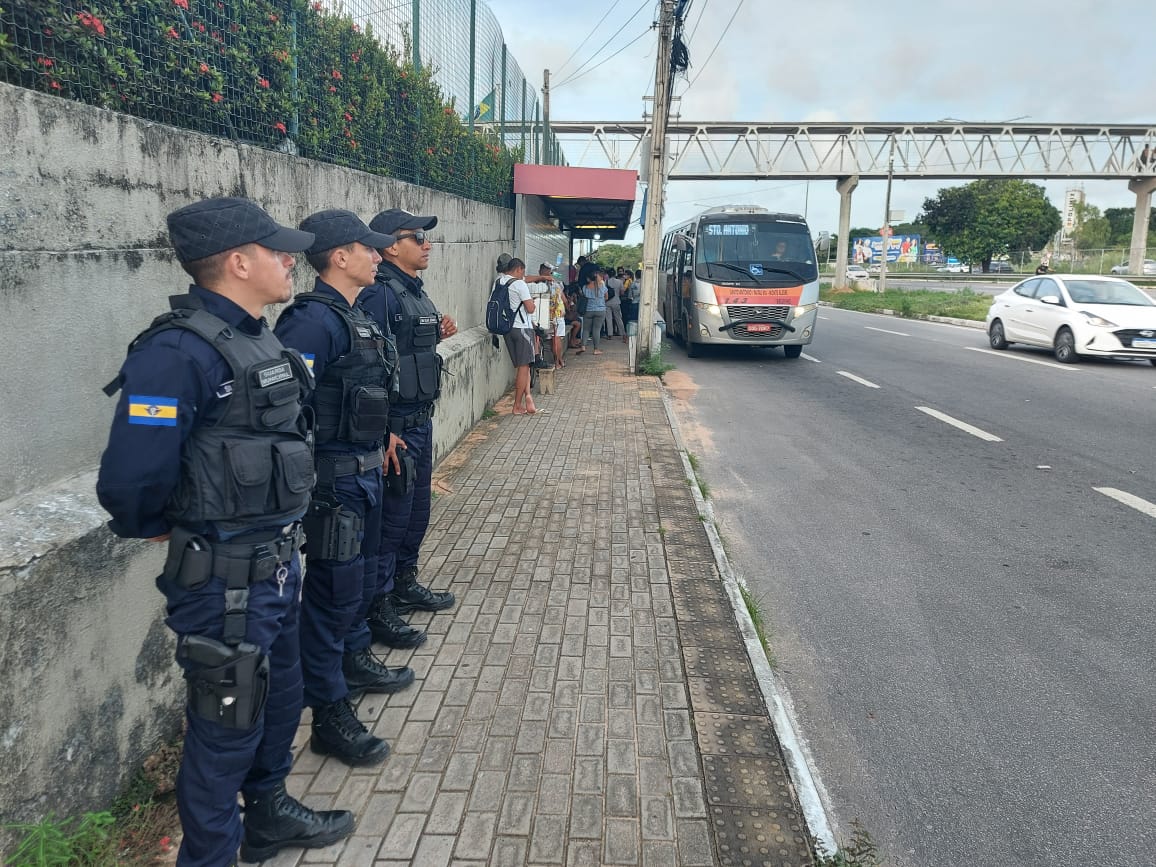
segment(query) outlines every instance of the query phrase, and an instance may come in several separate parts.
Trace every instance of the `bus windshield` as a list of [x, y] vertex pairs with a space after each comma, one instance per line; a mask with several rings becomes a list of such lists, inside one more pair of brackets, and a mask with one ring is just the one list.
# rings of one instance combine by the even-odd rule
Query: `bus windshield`
[[724, 221], [705, 221], [700, 225], [696, 255], [696, 277], [707, 281], [767, 285], [817, 280], [816, 256], [808, 230], [804, 224], [755, 218], [736, 220], [732, 217]]

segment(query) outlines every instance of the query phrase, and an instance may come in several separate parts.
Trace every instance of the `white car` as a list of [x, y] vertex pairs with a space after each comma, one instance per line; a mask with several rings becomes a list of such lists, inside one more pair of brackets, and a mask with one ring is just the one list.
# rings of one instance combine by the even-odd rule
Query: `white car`
[[849, 264], [846, 269], [846, 276], [847, 280], [865, 280], [869, 279], [869, 275], [867, 271], [862, 265], [854, 264]]
[[1146, 358], [1156, 366], [1156, 303], [1140, 289], [1128, 281], [1112, 277], [1061, 274], [1036, 276], [1024, 280], [994, 298], [986, 318], [989, 341], [992, 349], [1003, 350], [1013, 343], [1050, 347], [1056, 359], [1063, 363], [1074, 363], [1084, 356]]
[[[1152, 276], [1156, 275], [1156, 260], [1146, 259], [1142, 262], [1141, 273], [1145, 276]], [[1130, 263], [1126, 261], [1111, 267], [1110, 273], [1115, 275], [1130, 274]]]

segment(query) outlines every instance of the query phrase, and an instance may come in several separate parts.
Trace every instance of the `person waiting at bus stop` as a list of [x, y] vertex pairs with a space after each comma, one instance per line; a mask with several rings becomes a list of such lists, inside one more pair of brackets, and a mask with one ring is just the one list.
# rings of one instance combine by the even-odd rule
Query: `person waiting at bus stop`
[[390, 750], [385, 741], [369, 733], [350, 702], [365, 692], [391, 693], [413, 684], [414, 672], [408, 668], [388, 669], [371, 651], [372, 636], [364, 620], [377, 590], [382, 494], [383, 439], [388, 433], [389, 397], [387, 386], [396, 364], [381, 328], [355, 303], [363, 287], [372, 283], [380, 256], [378, 248], [392, 244], [394, 237], [373, 232], [351, 211], [334, 209], [312, 214], [300, 226], [317, 237], [305, 255], [318, 274], [312, 292], [301, 294], [281, 315], [274, 331], [286, 345], [300, 351], [313, 370], [318, 385], [310, 402], [315, 418], [317, 484], [305, 525], [307, 568], [302, 605], [302, 664], [306, 704], [313, 709], [311, 749], [355, 767], [383, 762]]
[[607, 289], [604, 280], [604, 273], [598, 270], [592, 270], [587, 273], [586, 283], [581, 287], [580, 291], [586, 300], [586, 309], [582, 316], [581, 348], [577, 349], [578, 354], [585, 352], [585, 345], [588, 341], [593, 343], [594, 355], [602, 355], [599, 347], [602, 327], [606, 312]]

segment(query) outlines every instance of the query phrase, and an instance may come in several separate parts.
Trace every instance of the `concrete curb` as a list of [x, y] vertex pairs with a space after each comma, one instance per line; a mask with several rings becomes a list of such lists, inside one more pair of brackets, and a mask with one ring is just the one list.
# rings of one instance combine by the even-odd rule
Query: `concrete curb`
[[793, 703], [785, 686], [778, 681], [771, 667], [741, 593], [747, 587], [745, 581], [733, 571], [717, 531], [711, 504], [703, 498], [687, 454], [667, 388], [662, 383], [661, 390], [664, 407], [687, 479], [734, 613], [767, 710], [784, 751], [806, 823], [812, 838], [829, 854], [834, 854], [838, 848], [833, 826], [838, 825], [829, 806], [829, 798], [814, 767], [812, 758], [794, 717]]
[[[879, 308], [870, 310], [849, 312], [861, 312], [907, 319], [914, 321], [925, 321], [986, 330], [986, 324], [982, 322], [952, 317], [946, 317], [927, 315], [908, 317], [901, 316], [898, 312], [887, 308]], [[819, 306], [843, 309], [828, 301], [821, 301]]]

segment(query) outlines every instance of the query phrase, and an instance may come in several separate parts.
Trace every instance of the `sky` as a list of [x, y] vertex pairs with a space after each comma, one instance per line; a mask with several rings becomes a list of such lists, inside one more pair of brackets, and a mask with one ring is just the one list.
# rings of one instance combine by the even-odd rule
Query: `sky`
[[[1031, 0], [944, 0], [923, 4], [873, 4], [843, 0], [692, 0], [685, 26], [691, 68], [675, 85], [676, 109], [684, 121], [803, 122], [925, 122], [949, 118], [971, 122], [1023, 121], [1029, 123], [1156, 123], [1156, 58], [1152, 53], [1156, 6], [1137, 0], [1070, 0], [1060, 3]], [[541, 85], [542, 69], [551, 68], [551, 119], [561, 121], [640, 121], [654, 83], [657, 31], [648, 27], [658, 16], [658, 0], [485, 0], [498, 18], [508, 46], [529, 79]], [[837, 232], [839, 203], [834, 181], [670, 182], [665, 224], [687, 219], [707, 207], [731, 203], [759, 205], [778, 211], [805, 213], [813, 232]], [[851, 227], [882, 225], [886, 181], [862, 181], [852, 199]], [[890, 206], [913, 220], [926, 200], [953, 181], [895, 181]], [[1100, 208], [1136, 206], [1125, 182], [1081, 181], [1088, 203]], [[1069, 181], [1043, 181], [1049, 199], [1061, 210]], [[643, 230], [635, 226], [624, 243], [641, 243]]]

